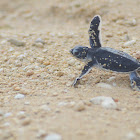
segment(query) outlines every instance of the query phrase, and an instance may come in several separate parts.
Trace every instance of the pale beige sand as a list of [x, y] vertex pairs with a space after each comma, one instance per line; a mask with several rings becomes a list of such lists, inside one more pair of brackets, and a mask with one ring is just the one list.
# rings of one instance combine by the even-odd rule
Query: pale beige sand
[[[131, 89], [128, 75], [118, 74], [104, 71], [93, 68], [91, 72], [83, 78], [77, 88], [70, 87], [74, 79], [79, 75], [84, 64], [73, 58], [69, 53], [70, 49], [79, 44], [89, 46], [88, 37], [88, 30], [90, 21], [95, 14], [101, 15], [103, 21], [102, 26], [102, 37], [103, 45], [124, 51], [133, 56], [140, 50], [140, 17], [139, 0], [95, 0], [93, 3], [92, 0], [35, 0], [5, 0], [0, 2], [0, 140], [35, 140], [39, 139], [43, 140], [47, 134], [54, 133], [61, 135], [63, 140], [126, 140], [140, 140], [140, 92]], [[107, 96], [115, 98], [118, 108], [117, 110], [108, 110], [103, 108], [99, 105], [93, 105], [88, 101], [95, 96]], [[7, 42], [7, 39], [16, 39], [25, 42], [25, 46], [16, 46]], [[96, 83], [106, 83], [111, 85], [111, 88], [99, 88]], [[23, 99], [16, 99], [14, 98], [18, 93], [26, 95]], [[135, 40], [135, 43], [124, 47], [124, 43], [131, 40]], [[36, 38], [41, 38], [45, 44], [35, 42]], [[114, 81], [107, 81], [111, 77], [115, 77]]]

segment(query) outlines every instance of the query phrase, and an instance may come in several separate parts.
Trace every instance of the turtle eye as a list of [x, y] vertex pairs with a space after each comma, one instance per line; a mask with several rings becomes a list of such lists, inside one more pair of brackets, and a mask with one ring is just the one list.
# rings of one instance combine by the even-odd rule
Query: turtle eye
[[74, 55], [79, 55], [79, 52], [75, 52]]

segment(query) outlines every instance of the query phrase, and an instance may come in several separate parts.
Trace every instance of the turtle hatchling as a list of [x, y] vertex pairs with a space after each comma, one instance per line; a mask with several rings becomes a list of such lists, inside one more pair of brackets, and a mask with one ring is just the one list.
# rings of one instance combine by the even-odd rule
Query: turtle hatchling
[[97, 67], [105, 70], [109, 70], [115, 72], [125, 73], [129, 73], [130, 75], [131, 87], [135, 90], [136, 90], [140, 91], [140, 78], [138, 75], [138, 71], [140, 71], [140, 62], [136, 60], [136, 59], [124, 52], [107, 47], [102, 47], [101, 38], [101, 17], [98, 15], [96, 15], [92, 20], [90, 26], [88, 33], [89, 33], [89, 40], [91, 48], [89, 48], [85, 46], [77, 46], [70, 50], [70, 53], [76, 58], [86, 63], [86, 64], [79, 77], [77, 77], [74, 81], [73, 86], [75, 86], [76, 85], [78, 80], [79, 80], [85, 75], [93, 68], [91, 67]]

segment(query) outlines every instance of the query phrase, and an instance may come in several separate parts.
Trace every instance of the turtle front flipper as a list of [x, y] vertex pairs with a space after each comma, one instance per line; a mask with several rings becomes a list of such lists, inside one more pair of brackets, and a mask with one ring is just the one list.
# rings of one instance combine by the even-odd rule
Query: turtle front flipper
[[89, 33], [89, 39], [91, 48], [97, 48], [101, 47], [101, 34], [100, 36], [101, 32], [101, 29], [100, 31], [101, 25], [101, 17], [97, 15], [96, 16], [95, 15], [93, 19], [92, 19], [88, 33]]
[[77, 77], [74, 81], [72, 85], [75, 87], [78, 81], [90, 71], [95, 64], [96, 66], [96, 62], [90, 61], [92, 62], [87, 62], [89, 63], [85, 65], [83, 70], [82, 71], [82, 72], [79, 77]]
[[131, 72], [130, 75], [131, 87], [135, 90], [140, 91], [140, 78], [137, 73], [138, 72], [133, 71], [135, 72]]

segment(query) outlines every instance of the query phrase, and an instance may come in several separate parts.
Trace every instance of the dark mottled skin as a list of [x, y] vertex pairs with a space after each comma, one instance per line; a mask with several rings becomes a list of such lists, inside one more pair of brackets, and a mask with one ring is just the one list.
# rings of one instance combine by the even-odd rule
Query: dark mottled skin
[[103, 47], [96, 49], [90, 49], [89, 47], [88, 53], [87, 55], [93, 59], [97, 61], [96, 62], [98, 66], [98, 67], [113, 71], [118, 72], [130, 72], [135, 70], [139, 68], [140, 67], [140, 63], [135, 59], [129, 55], [121, 51], [116, 50], [111, 48]]
[[101, 25], [101, 20], [100, 16], [95, 16], [91, 22], [90, 27], [88, 32], [89, 34], [89, 38], [90, 46], [96, 48], [101, 47], [100, 36], [100, 32], [101, 32], [99, 28], [100, 23]]

